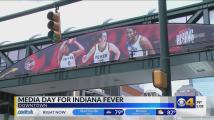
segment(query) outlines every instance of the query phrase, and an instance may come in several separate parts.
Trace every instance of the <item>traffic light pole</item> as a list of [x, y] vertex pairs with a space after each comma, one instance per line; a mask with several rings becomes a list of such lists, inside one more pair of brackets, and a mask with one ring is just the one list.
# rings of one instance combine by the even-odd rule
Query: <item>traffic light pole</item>
[[163, 95], [164, 96], [169, 96], [173, 95], [171, 93], [171, 77], [170, 64], [169, 49], [168, 42], [168, 38], [167, 21], [168, 20], [167, 17], [166, 4], [166, 0], [160, 0], [158, 1], [159, 7], [159, 15], [160, 31], [160, 66], [161, 70], [163, 70], [166, 74], [167, 84], [167, 88], [163, 90], [162, 89]]
[[19, 17], [20, 17], [31, 14], [39, 12], [50, 9], [57, 7], [63, 6], [66, 5], [77, 2], [82, 1], [80, 0], [61, 0], [56, 2], [55, 2], [51, 4], [46, 5], [39, 7], [28, 10], [27, 10], [20, 12], [9, 15], [8, 15], [1, 17], [0, 18], [0, 22], [12, 19]]

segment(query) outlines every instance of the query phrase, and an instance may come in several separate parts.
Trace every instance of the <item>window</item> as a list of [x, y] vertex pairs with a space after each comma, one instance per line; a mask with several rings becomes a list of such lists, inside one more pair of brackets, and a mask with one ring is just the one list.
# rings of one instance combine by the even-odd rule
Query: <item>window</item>
[[185, 15], [184, 17], [177, 18], [168, 20], [168, 23], [186, 23], [187, 19]]
[[200, 93], [204, 96], [214, 96], [214, 92], [209, 92], [212, 91], [213, 91], [214, 77], [206, 77], [204, 78], [196, 78], [192, 80], [193, 82], [193, 86], [197, 91], [197, 93]]
[[43, 48], [42, 47], [41, 45], [37, 46], [36, 46], [39, 50]]
[[2, 66], [4, 67], [0, 67], [0, 72], [4, 70], [6, 67], [7, 66]]
[[4, 60], [2, 59], [1, 58], [1, 62], [0, 66], [2, 67], [6, 67], [6, 64]]
[[18, 59], [18, 50], [14, 50], [16, 51], [12, 51], [8, 52], [8, 57], [13, 61], [19, 60]]
[[19, 52], [18, 60], [22, 60], [21, 59], [25, 58], [26, 54], [26, 49], [20, 49]]
[[43, 49], [50, 46], [51, 45], [53, 44], [44, 44], [46, 45], [42, 45], [41, 48], [42, 49]]
[[186, 21], [187, 21], [193, 16], [191, 15], [187, 16], [186, 17]]
[[53, 44], [45, 44], [43, 45], [38, 45], [37, 48], [40, 49], [40, 50], [50, 46], [51, 45]]
[[187, 16], [181, 17], [168, 20], [168, 23], [186, 23], [192, 16], [193, 15], [189, 15]]
[[210, 23], [210, 24], [214, 24], [214, 10], [210, 11], [209, 10]]
[[203, 24], [204, 23], [203, 20], [203, 16], [195, 23]]

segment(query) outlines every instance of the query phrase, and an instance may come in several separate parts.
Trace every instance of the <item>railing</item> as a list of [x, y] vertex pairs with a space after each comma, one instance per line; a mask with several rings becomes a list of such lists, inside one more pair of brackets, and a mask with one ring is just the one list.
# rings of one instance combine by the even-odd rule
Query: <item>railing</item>
[[[155, 48], [157, 49], [145, 49], [139, 51], [147, 52], [149, 53], [150, 50], [155, 50], [156, 52], [156, 54], [150, 54], [143, 56], [137, 57], [133, 57], [133, 53], [138, 52], [140, 52], [138, 51], [131, 51], [131, 53], [128, 59], [126, 58], [121, 59], [117, 60], [113, 60], [111, 61], [98, 63], [86, 64], [79, 65], [74, 67], [66, 68], [60, 68], [51, 70], [47, 72], [39, 72], [31, 74], [21, 74], [14, 76], [17, 78], [21, 77], [25, 77], [33, 75], [37, 75], [45, 73], [56, 72], [67, 70], [73, 70], [85, 68], [95, 67], [99, 67], [105, 65], [112, 64], [116, 64], [120, 63], [127, 62], [135, 60], [141, 60], [155, 58], [159, 57], [160, 54], [159, 51], [160, 48]], [[184, 54], [192, 52], [197, 52], [207, 50], [213, 50], [214, 48], [214, 41], [199, 41], [194, 43], [182, 45], [169, 46], [171, 47], [169, 48], [178, 47], [184, 48], [180, 50], [175, 52], [173, 52], [169, 55], [175, 55]]]

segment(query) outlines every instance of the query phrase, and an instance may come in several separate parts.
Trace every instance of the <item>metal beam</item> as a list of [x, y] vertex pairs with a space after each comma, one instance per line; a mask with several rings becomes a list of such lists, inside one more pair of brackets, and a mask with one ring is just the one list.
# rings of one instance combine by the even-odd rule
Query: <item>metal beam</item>
[[53, 8], [59, 7], [62, 6], [76, 2], [81, 1], [79, 0], [63, 0], [55, 2], [51, 4], [50, 4], [35, 8], [20, 12], [5, 16], [1, 17], [0, 18], [0, 22], [12, 19], [19, 17], [20, 17], [31, 14], [38, 12], [39, 12]]
[[36, 52], [40, 50], [35, 46], [33, 45], [29, 45], [31, 46], [27, 46], [26, 49], [26, 57], [31, 55], [31, 54]]
[[34, 45], [30, 45], [31, 50], [35, 53], [36, 52], [40, 50], [35, 46]]
[[[157, 22], [158, 22], [158, 15], [159, 14], [155, 13], [151, 15], [147, 15], [133, 18], [120, 21], [116, 22], [109, 23], [108, 25], [100, 25], [86, 28], [77, 30], [67, 33], [63, 34], [63, 38], [66, 38], [71, 36], [75, 36], [82, 35], [88, 33], [95, 32], [100, 30], [112, 28], [116, 27], [120, 27], [124, 26], [129, 25], [141, 24], [150, 21], [152, 21], [152, 23]], [[199, 10], [204, 9], [214, 9], [214, 1], [210, 1], [208, 2], [204, 2], [191, 5], [174, 9], [168, 11], [167, 13], [168, 19], [178, 18], [178, 17], [190, 15], [195, 13]], [[4, 45], [0, 47], [0, 50], [5, 51], [13, 50], [17, 49], [24, 48], [26, 47], [27, 39], [26, 41], [14, 43], [9, 45]], [[46, 37], [43, 37], [39, 38], [33, 40], [35, 41], [31, 41], [30, 45], [40, 45], [48, 43], [51, 43], [51, 40]]]
[[[204, 24], [210, 24], [209, 12], [209, 8], [208, 10], [207, 8], [203, 10], [203, 20]], [[207, 2], [214, 1], [214, 0], [203, 0], [203, 2]]]
[[167, 86], [166, 89], [163, 90], [163, 96], [172, 96], [171, 87], [171, 75], [170, 62], [169, 51], [168, 34], [168, 29], [167, 25], [168, 23], [166, 9], [167, 9], [166, 6], [166, 0], [160, 0], [158, 1], [159, 7], [159, 14], [160, 30], [160, 66], [161, 70], [166, 73]]
[[30, 46], [27, 46], [26, 49], [26, 53], [25, 57], [29, 56], [31, 53], [31, 51]]
[[203, 0], [203, 2], [207, 2], [214, 1], [214, 0]]
[[[0, 88], [5, 88], [19, 86], [29, 85], [34, 84], [38, 84], [48, 82], [53, 82], [67, 80], [72, 80], [78, 78], [84, 78], [89, 77], [87, 78], [91, 79], [90, 77], [98, 76], [102, 76], [111, 74], [127, 72], [138, 70], [147, 69], [152, 69], [160, 67], [159, 64], [159, 56], [152, 56], [154, 57], [147, 58], [143, 58], [131, 59], [123, 62], [119, 61], [114, 63], [103, 63], [87, 67], [82, 68], [70, 69], [61, 69], [46, 73], [34, 75], [26, 75], [18, 76], [15, 78], [0, 81]], [[207, 61], [214, 61], [214, 58], [210, 56], [214, 56], [214, 49], [207, 49], [205, 50], [190, 52], [188, 52], [180, 54], [171, 55], [170, 57], [171, 61], [171, 66], [179, 66], [183, 64], [196, 62]], [[104, 73], [101, 69], [105, 68]], [[86, 88], [78, 88], [81, 89], [88, 89]]]
[[203, 20], [204, 24], [210, 24], [210, 20], [209, 11], [208, 9], [204, 9], [203, 12]]
[[202, 15], [202, 10], [197, 11], [193, 16], [192, 16], [188, 19], [186, 23], [195, 23], [199, 20]]
[[3, 59], [9, 67], [11, 65], [13, 64], [13, 61], [6, 55], [1, 51], [0, 50], [0, 55], [1, 59]]

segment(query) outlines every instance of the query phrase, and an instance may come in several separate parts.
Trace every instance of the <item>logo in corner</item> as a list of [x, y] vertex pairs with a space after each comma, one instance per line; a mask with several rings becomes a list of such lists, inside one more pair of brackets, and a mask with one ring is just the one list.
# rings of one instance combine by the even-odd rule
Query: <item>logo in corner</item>
[[178, 96], [176, 97], [177, 105], [176, 103], [178, 109], [179, 108], [195, 108], [196, 102], [195, 104], [196, 100], [195, 96]]

